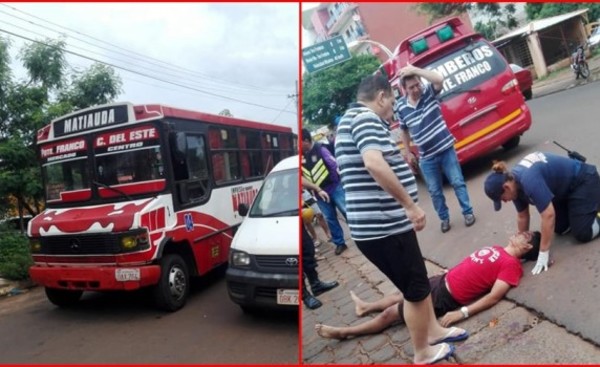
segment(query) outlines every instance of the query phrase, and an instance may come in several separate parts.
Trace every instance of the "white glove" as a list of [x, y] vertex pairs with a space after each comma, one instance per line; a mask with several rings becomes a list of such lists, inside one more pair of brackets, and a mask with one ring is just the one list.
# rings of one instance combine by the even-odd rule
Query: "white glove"
[[540, 251], [538, 257], [537, 262], [535, 266], [532, 270], [532, 274], [534, 275], [538, 275], [539, 274], [543, 271], [547, 271], [548, 269], [549, 257], [549, 250], [547, 251]]

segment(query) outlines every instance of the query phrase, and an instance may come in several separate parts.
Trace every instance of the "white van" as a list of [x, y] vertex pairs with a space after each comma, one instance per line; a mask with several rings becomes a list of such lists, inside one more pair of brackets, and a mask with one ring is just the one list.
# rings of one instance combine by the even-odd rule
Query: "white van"
[[259, 307], [298, 309], [299, 301], [299, 205], [299, 155], [284, 159], [278, 163], [268, 175], [250, 209], [242, 203], [239, 208], [239, 213], [245, 217], [233, 239], [229, 256], [229, 265], [226, 275], [227, 288], [230, 298], [246, 312]]

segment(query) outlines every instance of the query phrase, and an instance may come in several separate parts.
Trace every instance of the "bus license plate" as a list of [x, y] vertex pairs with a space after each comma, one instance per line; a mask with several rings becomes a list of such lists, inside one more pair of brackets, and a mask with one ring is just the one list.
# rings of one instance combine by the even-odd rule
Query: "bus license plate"
[[298, 305], [299, 303], [299, 294], [298, 290], [292, 289], [278, 289], [277, 292], [277, 304], [284, 305]]
[[115, 272], [115, 277], [117, 281], [139, 281], [140, 279], [140, 269], [134, 269], [136, 268], [132, 269], [116, 269]]

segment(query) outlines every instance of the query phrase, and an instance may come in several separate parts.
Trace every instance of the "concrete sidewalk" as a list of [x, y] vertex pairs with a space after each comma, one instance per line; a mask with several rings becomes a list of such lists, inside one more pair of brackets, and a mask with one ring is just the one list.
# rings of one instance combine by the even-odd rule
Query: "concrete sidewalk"
[[[326, 260], [319, 261], [318, 270], [322, 281], [339, 280], [340, 286], [319, 296], [324, 305], [316, 310], [302, 309], [302, 351], [304, 364], [411, 364], [413, 355], [408, 332], [404, 325], [394, 326], [380, 333], [341, 341], [321, 338], [314, 330], [315, 324], [320, 323], [332, 326], [349, 326], [364, 322], [369, 316], [358, 319], [349, 291], [353, 290], [360, 298], [371, 302], [395, 291], [390, 281], [361, 254], [352, 241], [348, 238], [349, 249], [339, 256], [334, 255], [332, 244], [323, 244], [320, 249]], [[455, 356], [438, 364], [596, 364], [600, 362], [600, 348], [593, 344], [538, 316], [534, 310], [529, 310], [509, 300], [503, 300], [494, 307], [457, 324], [470, 332], [470, 338], [463, 342], [455, 343], [456, 349]], [[438, 273], [442, 269], [427, 261], [429, 275]]]
[[573, 71], [569, 67], [562, 69], [551, 76], [541, 80], [534, 80], [532, 90], [533, 98], [537, 98], [572, 88], [581, 85], [596, 81], [600, 78], [600, 55], [599, 55], [587, 60], [590, 71], [590, 76], [586, 79], [576, 79]]

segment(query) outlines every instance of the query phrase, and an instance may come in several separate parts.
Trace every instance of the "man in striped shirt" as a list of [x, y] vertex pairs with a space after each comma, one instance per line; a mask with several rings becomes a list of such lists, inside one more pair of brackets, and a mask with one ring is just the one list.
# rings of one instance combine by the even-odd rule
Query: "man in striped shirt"
[[[476, 223], [466, 186], [454, 147], [455, 139], [450, 132], [442, 115], [440, 103], [436, 97], [443, 87], [444, 76], [435, 71], [418, 68], [411, 65], [406, 66], [399, 71], [401, 84], [407, 95], [398, 100], [395, 110], [396, 114], [400, 121], [401, 134], [404, 147], [404, 157], [409, 163], [415, 159], [408, 148], [412, 139], [418, 147], [420, 157], [419, 166], [427, 185], [435, 209], [441, 222], [441, 231], [444, 233], [450, 230], [449, 212], [443, 192], [443, 179], [442, 174], [444, 174], [454, 189], [456, 195], [462, 210], [466, 226], [470, 226]], [[421, 82], [422, 77], [431, 83], [425, 86]]]
[[468, 336], [465, 330], [443, 328], [437, 321], [434, 314], [431, 297], [431, 290], [415, 231], [421, 231], [425, 225], [425, 213], [417, 204], [417, 184], [411, 170], [401, 156], [398, 148], [391, 137], [388, 122], [393, 116], [394, 95], [386, 78], [380, 74], [366, 77], [360, 84], [357, 94], [357, 102], [348, 109], [338, 125], [335, 149], [342, 182], [346, 195], [347, 219], [351, 235], [360, 251], [389, 278], [404, 295], [403, 314], [410, 333], [414, 351], [414, 363], [433, 363], [449, 357], [455, 348], [444, 341]]

